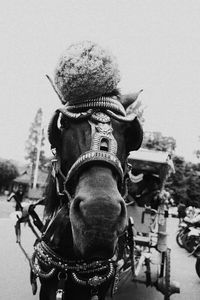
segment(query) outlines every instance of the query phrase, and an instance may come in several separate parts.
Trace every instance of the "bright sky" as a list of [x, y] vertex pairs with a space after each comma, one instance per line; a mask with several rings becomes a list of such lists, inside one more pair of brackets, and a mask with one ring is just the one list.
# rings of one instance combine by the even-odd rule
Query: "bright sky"
[[118, 59], [122, 75], [121, 88], [123, 93], [144, 89], [141, 99], [146, 107], [145, 114], [145, 130], [161, 131], [165, 135], [173, 136], [177, 141], [178, 146], [177, 151], [189, 159], [194, 149], [200, 148], [200, 143], [197, 138], [200, 134], [200, 1], [192, 0], [161, 1], [133, 0], [71, 0], [59, 1], [47, 0], [39, 1], [35, 0], [1, 1], [0, 8], [1, 31], [0, 64], [0, 133], [1, 138], [0, 157], [4, 158], [23, 159], [25, 154], [24, 149], [30, 125], [39, 107], [44, 110], [46, 125], [54, 110], [61, 105], [44, 74], [52, 76], [59, 57], [64, 50], [73, 42], [84, 40], [91, 40], [109, 48]]

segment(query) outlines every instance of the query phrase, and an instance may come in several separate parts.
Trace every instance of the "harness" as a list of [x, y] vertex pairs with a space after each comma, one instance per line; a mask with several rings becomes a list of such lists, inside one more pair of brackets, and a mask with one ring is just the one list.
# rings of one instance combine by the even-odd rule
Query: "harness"
[[[65, 208], [72, 200], [68, 187], [71, 178], [77, 174], [82, 167], [91, 162], [97, 162], [102, 161], [114, 168], [118, 175], [119, 180], [118, 184], [125, 200], [127, 193], [128, 166], [125, 166], [125, 170], [122, 169], [121, 163], [117, 157], [117, 143], [113, 134], [113, 130], [111, 122], [111, 117], [116, 118], [116, 112], [120, 121], [124, 116], [125, 112], [121, 104], [117, 101], [102, 98], [97, 101], [85, 102], [74, 107], [66, 106], [58, 110], [57, 113], [65, 115], [71, 119], [87, 118], [91, 128], [91, 142], [90, 149], [86, 152], [80, 155], [76, 161], [72, 165], [66, 176], [61, 169], [61, 164], [55, 148], [52, 151], [55, 157], [52, 161], [52, 174], [56, 183], [56, 191], [60, 201], [60, 208], [55, 213], [44, 230], [37, 218], [34, 209], [37, 205], [41, 204], [40, 200], [28, 212], [32, 218], [37, 220], [34, 225], [42, 232], [41, 238], [37, 238], [34, 247], [34, 252], [31, 259], [23, 249], [24, 252], [29, 262], [31, 270], [31, 282], [34, 295], [37, 290], [36, 278], [39, 278], [47, 280], [57, 275], [58, 283], [56, 295], [56, 300], [62, 300], [65, 289], [65, 285], [69, 277], [78, 285], [88, 287], [91, 293], [91, 300], [99, 299], [99, 289], [105, 284], [112, 283], [112, 289], [111, 294], [115, 293], [117, 289], [117, 285], [119, 277], [119, 266], [117, 254], [114, 255], [113, 258], [106, 260], [99, 260], [90, 262], [82, 260], [66, 260], [61, 257], [45, 242], [45, 238], [52, 233], [56, 225], [63, 210], [63, 198]], [[131, 262], [133, 255], [132, 225], [130, 223], [124, 235], [128, 236], [127, 240], [130, 248]], [[87, 108], [86, 112], [78, 112]], [[22, 249], [19, 238], [18, 243]], [[132, 116], [129, 120], [135, 119]]]

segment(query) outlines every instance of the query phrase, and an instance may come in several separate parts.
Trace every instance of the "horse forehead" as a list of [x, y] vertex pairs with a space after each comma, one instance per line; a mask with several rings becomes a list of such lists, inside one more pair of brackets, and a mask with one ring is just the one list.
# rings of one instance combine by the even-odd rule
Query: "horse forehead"
[[71, 121], [69, 128], [63, 129], [63, 145], [65, 145], [68, 147], [74, 144], [75, 146], [77, 145], [78, 146], [79, 144], [79, 147], [87, 145], [89, 146], [91, 139], [91, 131], [89, 123], [87, 121], [83, 121], [78, 123], [72, 122]]
[[[66, 171], [67, 169], [68, 171], [75, 162], [82, 154], [100, 147], [101, 143], [106, 140], [109, 144], [109, 151], [114, 147], [116, 152], [115, 154], [123, 166], [125, 162], [126, 150], [124, 146], [125, 145], [124, 132], [124, 127], [122, 123], [112, 120], [104, 128], [104, 124], [100, 122], [91, 122], [90, 119], [83, 119], [85, 120], [73, 121], [69, 120], [68, 126], [63, 128], [62, 141], [61, 156], [61, 160], [64, 162]], [[99, 126], [101, 127], [102, 131], [98, 131]], [[106, 138], [106, 133], [108, 135]]]
[[[71, 144], [75, 143], [83, 146], [87, 145], [90, 146], [92, 137], [92, 130], [91, 123], [86, 120], [82, 120], [84, 121], [76, 122], [70, 122], [70, 126], [69, 127], [65, 129], [64, 127], [63, 132], [64, 132], [63, 136], [63, 141], [68, 142]], [[123, 142], [124, 138], [124, 133], [123, 135], [124, 130], [124, 126], [118, 122], [113, 121], [109, 124], [95, 124], [96, 129], [101, 132], [102, 131], [106, 132], [110, 128], [112, 129], [112, 133], [115, 138], [119, 144], [122, 144], [124, 148], [124, 146]]]

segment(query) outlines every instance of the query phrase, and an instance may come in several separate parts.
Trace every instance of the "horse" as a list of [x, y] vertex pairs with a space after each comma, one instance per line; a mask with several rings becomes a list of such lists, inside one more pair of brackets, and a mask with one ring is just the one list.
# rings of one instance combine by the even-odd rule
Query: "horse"
[[32, 259], [32, 269], [31, 276], [33, 285], [36, 278], [40, 278], [41, 285], [40, 292], [40, 300], [67, 299], [73, 300], [81, 298], [82, 300], [95, 299], [104, 300], [107, 294], [111, 293], [115, 284], [117, 264], [120, 258], [120, 237], [123, 237], [127, 227], [127, 212], [125, 198], [127, 193], [126, 179], [128, 172], [127, 165], [127, 158], [130, 151], [140, 149], [143, 137], [142, 127], [134, 112], [127, 115], [126, 110], [137, 98], [139, 93], [128, 95], [112, 95], [100, 97], [98, 101], [85, 100], [79, 105], [73, 105], [65, 104], [60, 108], [56, 110], [49, 124], [48, 135], [54, 157], [46, 191], [45, 210], [46, 222], [40, 239], [36, 241], [34, 253]]

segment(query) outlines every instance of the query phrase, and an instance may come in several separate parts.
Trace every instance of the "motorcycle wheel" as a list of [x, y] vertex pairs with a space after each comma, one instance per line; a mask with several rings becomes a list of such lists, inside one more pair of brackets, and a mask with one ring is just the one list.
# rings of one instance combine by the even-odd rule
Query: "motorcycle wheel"
[[197, 258], [195, 266], [196, 272], [199, 278], [200, 278], [200, 258]]
[[190, 253], [193, 252], [194, 249], [197, 245], [197, 238], [193, 236], [189, 237], [187, 237], [184, 242], [184, 246], [186, 250]]
[[179, 234], [176, 235], [176, 241], [178, 245], [182, 248], [184, 248], [184, 246], [182, 240], [183, 234], [181, 231], [177, 233]]
[[187, 247], [186, 243], [187, 245], [188, 233], [185, 233], [182, 237], [183, 248], [184, 247], [187, 251], [186, 247]]

